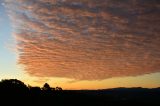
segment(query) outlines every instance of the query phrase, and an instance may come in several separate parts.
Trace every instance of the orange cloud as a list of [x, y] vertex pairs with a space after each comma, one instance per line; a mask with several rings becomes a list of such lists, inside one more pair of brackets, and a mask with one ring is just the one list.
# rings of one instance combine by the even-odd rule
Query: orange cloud
[[6, 8], [8, 5], [8, 11], [12, 12], [11, 17], [14, 22], [15, 30], [14, 34], [17, 42], [19, 53], [19, 64], [23, 64], [25, 67], [25, 71], [31, 75], [43, 77], [63, 77], [84, 80], [96, 80], [114, 77], [134, 76], [152, 73], [160, 71], [160, 26], [159, 14], [160, 8], [159, 6], [160, 2], [156, 0], [132, 0], [128, 1], [108, 0], [41, 0], [6, 0]]

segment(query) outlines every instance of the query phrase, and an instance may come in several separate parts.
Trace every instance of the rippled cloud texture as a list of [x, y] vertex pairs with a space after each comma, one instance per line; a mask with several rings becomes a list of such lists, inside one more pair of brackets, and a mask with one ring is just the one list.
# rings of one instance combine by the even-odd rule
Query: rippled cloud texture
[[5, 0], [5, 4], [14, 26], [14, 35], [17, 41], [17, 46], [19, 53], [19, 64], [24, 65], [26, 72], [33, 76], [48, 77], [62, 77], [86, 80], [96, 80], [114, 77], [134, 76], [152, 73], [160, 71], [160, 0]]

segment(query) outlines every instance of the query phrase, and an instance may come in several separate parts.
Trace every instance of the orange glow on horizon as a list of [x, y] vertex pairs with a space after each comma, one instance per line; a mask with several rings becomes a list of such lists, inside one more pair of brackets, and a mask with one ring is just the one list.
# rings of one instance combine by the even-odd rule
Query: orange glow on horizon
[[27, 84], [29, 84], [33, 86], [38, 86], [42, 87], [45, 82], [46, 82], [50, 84], [50, 86], [54, 87], [59, 86], [63, 88], [64, 89], [71, 89], [75, 90], [84, 89], [105, 89], [109, 88], [126, 87], [138, 87], [149, 88], [153, 88], [160, 87], [160, 78], [158, 77], [160, 74], [160, 73], [156, 73], [154, 74], [147, 74], [142, 76], [132, 77], [116, 78], [112, 78], [104, 80], [88, 81], [86, 80], [82, 81], [78, 81], [69, 79], [61, 78], [43, 78], [45, 79], [37, 78], [33, 78], [32, 80], [24, 79], [23, 81]]

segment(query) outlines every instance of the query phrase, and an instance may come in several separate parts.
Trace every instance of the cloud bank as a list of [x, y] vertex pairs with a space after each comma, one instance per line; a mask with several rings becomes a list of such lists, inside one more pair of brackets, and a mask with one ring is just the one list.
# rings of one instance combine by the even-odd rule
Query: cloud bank
[[63, 77], [84, 80], [97, 80], [115, 77], [134, 76], [152, 73], [160, 71], [160, 1], [158, 0], [84, 0], [5, 0], [5, 4], [13, 24], [14, 30], [14, 35], [17, 41], [17, 48], [19, 52], [19, 64], [24, 65], [26, 72], [31, 75], [41, 77]]

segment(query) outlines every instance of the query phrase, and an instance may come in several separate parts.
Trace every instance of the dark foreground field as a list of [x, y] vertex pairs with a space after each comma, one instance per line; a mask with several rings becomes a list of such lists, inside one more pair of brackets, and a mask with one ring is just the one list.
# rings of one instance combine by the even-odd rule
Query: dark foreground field
[[55, 88], [51, 88], [46, 84], [43, 88], [27, 86], [22, 82], [18, 80], [4, 80], [0, 82], [0, 103], [10, 104], [15, 105], [13, 104], [27, 105], [31, 105], [58, 106], [107, 106], [111, 106], [116, 105], [121, 106], [119, 105], [126, 106], [134, 106], [138, 105], [145, 106], [143, 105], [149, 106], [147, 105], [154, 106], [160, 106], [160, 88], [149, 89], [145, 88], [117, 88], [113, 89], [97, 90], [63, 90], [59, 87]]

